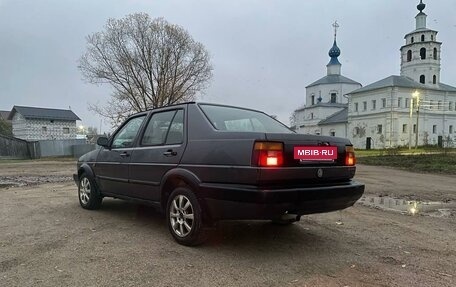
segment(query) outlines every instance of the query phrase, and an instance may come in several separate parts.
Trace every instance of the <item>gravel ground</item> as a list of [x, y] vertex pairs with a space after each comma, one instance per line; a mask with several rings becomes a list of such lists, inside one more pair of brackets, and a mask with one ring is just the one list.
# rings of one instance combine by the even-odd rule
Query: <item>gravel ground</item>
[[[276, 226], [264, 221], [222, 222], [217, 230], [210, 230], [207, 244], [194, 248], [181, 246], [174, 242], [166, 227], [165, 220], [151, 208], [119, 200], [104, 199], [102, 209], [95, 211], [82, 210], [78, 204], [75, 185], [70, 179], [75, 166], [73, 162], [0, 163], [0, 180], [10, 177], [13, 183], [0, 189], [0, 286], [456, 286], [456, 219], [454, 215], [442, 218], [420, 215], [413, 216], [357, 205], [344, 211], [306, 216], [300, 222], [290, 226]], [[412, 173], [386, 168], [359, 166], [357, 180], [366, 182], [366, 194], [425, 200], [455, 200], [456, 179], [446, 176]], [[40, 178], [17, 186], [14, 181], [32, 177]]]

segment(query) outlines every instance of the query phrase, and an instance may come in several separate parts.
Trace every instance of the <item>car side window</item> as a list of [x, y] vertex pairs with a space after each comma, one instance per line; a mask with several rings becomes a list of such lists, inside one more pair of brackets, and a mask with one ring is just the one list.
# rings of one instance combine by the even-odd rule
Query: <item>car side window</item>
[[170, 127], [168, 133], [166, 140], [166, 144], [170, 145], [173, 144], [179, 144], [183, 142], [183, 138], [184, 124], [183, 118], [184, 114], [183, 110], [178, 110], [173, 119]]
[[177, 111], [173, 110], [171, 111], [161, 112], [153, 114], [145, 130], [141, 143], [141, 145], [147, 145], [145, 146], [156, 145], [161, 145], [165, 143], [169, 131], [176, 113], [182, 112], [182, 110]]
[[143, 121], [144, 121], [145, 117], [146, 116], [141, 116], [130, 119], [114, 137], [113, 141], [112, 142], [111, 148], [115, 149], [116, 148], [127, 148], [132, 146], [133, 142], [137, 135]]

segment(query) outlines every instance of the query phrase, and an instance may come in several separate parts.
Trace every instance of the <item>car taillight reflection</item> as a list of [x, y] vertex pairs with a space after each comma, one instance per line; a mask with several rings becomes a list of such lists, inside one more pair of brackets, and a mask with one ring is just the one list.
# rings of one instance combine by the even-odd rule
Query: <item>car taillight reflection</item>
[[254, 146], [252, 164], [265, 167], [274, 167], [283, 165], [283, 143], [275, 142], [256, 142]]
[[346, 154], [345, 159], [345, 165], [348, 166], [354, 166], [356, 164], [356, 160], [353, 146], [346, 146], [345, 150]]

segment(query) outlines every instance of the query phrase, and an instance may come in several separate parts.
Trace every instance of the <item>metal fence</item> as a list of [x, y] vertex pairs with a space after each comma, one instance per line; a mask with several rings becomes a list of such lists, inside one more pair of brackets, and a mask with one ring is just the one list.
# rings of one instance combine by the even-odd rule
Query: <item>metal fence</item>
[[29, 158], [33, 159], [39, 157], [37, 154], [38, 150], [38, 142], [29, 142], [16, 138], [0, 135], [0, 158], [15, 159], [25, 159]]
[[0, 158], [15, 159], [32, 159], [44, 157], [61, 157], [65, 156], [70, 157], [78, 157], [92, 150], [96, 149], [96, 144], [86, 144], [86, 140], [82, 139], [60, 140], [46, 140], [30, 142], [16, 138], [0, 135]]
[[73, 145], [82, 145], [87, 142], [83, 139], [72, 139], [70, 140], [43, 140], [39, 141], [39, 153], [40, 157], [48, 157], [69, 156], [73, 156]]

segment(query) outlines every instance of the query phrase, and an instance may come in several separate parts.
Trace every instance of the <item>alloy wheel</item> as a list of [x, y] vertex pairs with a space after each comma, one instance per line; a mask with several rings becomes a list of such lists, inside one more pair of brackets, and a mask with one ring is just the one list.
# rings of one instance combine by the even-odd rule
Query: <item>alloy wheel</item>
[[172, 202], [169, 213], [170, 217], [169, 218], [173, 232], [180, 237], [184, 237], [188, 235], [192, 230], [194, 222], [194, 212], [193, 207], [189, 199], [185, 196], [180, 194], [175, 197]]
[[86, 205], [89, 203], [91, 191], [91, 185], [89, 180], [87, 177], [83, 177], [81, 180], [80, 185], [80, 194], [79, 194], [81, 202], [85, 205]]

